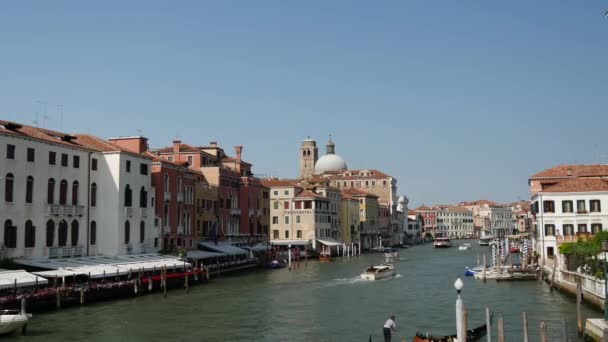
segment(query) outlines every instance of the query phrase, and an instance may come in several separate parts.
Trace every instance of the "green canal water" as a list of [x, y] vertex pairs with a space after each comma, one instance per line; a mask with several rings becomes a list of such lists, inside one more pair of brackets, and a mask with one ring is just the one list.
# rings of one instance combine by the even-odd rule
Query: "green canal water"
[[[430, 244], [402, 250], [397, 277], [373, 282], [360, 280], [359, 275], [365, 267], [382, 261], [381, 255], [365, 255], [350, 259], [336, 259], [333, 263], [323, 264], [312, 261], [295, 270], [256, 271], [213, 279], [211, 283], [195, 287], [187, 294], [180, 290], [169, 291], [167, 299], [158, 294], [37, 315], [29, 323], [27, 336], [8, 338], [23, 341], [210, 341], [368, 341], [371, 334], [373, 341], [381, 341], [381, 328], [388, 314], [395, 313], [399, 336], [405, 336], [409, 342], [415, 332], [432, 330], [436, 335], [455, 331], [454, 307], [456, 296], [453, 283], [460, 276], [464, 282], [463, 299], [469, 314], [469, 327], [481, 324], [486, 306], [505, 317], [506, 341], [521, 341], [522, 332], [521, 313], [527, 311], [529, 318], [530, 341], [538, 341], [538, 324], [540, 320], [548, 321], [550, 340], [560, 337], [562, 319], [567, 319], [570, 341], [577, 341], [575, 303], [572, 298], [550, 291], [547, 285], [536, 282], [496, 283], [490, 280], [487, 284], [462, 275], [465, 266], [476, 264], [477, 255], [490, 252], [486, 247], [475, 246], [471, 251], [460, 251], [456, 248], [434, 250]], [[583, 307], [584, 317], [600, 317], [602, 313]]]

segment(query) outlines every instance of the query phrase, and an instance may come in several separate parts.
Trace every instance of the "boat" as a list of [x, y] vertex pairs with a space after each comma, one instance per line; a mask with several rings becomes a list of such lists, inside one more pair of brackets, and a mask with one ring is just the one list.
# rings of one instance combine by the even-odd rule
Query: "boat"
[[0, 310], [0, 333], [1, 335], [13, 333], [18, 331], [22, 333], [25, 333], [28, 321], [32, 314], [28, 314], [23, 311], [15, 310]]
[[331, 254], [328, 252], [324, 252], [326, 251], [319, 253], [319, 262], [324, 263], [331, 262]]
[[464, 243], [459, 246], [459, 250], [468, 250], [472, 248], [470, 247], [472, 247], [470, 243]]
[[395, 273], [393, 266], [389, 265], [383, 265], [373, 266], [368, 268], [361, 274], [361, 278], [367, 280], [376, 280], [393, 276]]
[[278, 269], [286, 267], [286, 263], [277, 261], [278, 260], [274, 260], [271, 262], [269, 262], [263, 265], [264, 268], [269, 269]]
[[397, 252], [392, 252], [388, 253], [384, 253], [385, 262], [388, 263], [393, 263], [399, 260], [399, 253]]
[[[424, 333], [417, 332], [413, 339], [413, 342], [451, 342], [456, 340], [457, 334], [455, 334], [444, 336], [434, 336], [428, 333], [424, 334]], [[474, 342], [481, 341], [483, 337], [487, 335], [487, 328], [486, 323], [476, 328], [467, 330], [467, 335], [466, 342]], [[490, 319], [492, 321], [493, 314]]]
[[439, 237], [435, 239], [434, 246], [436, 248], [447, 248], [451, 247], [451, 242], [449, 238], [443, 237]]
[[477, 274], [482, 272], [483, 271], [483, 267], [480, 266], [472, 268], [468, 267], [465, 267], [464, 275], [467, 276], [474, 276]]
[[519, 253], [520, 250], [519, 249], [517, 246], [511, 245], [509, 249], [509, 252], [512, 253]]
[[483, 236], [479, 238], [479, 242], [478, 242], [480, 246], [489, 246], [490, 244], [495, 238], [494, 236]]

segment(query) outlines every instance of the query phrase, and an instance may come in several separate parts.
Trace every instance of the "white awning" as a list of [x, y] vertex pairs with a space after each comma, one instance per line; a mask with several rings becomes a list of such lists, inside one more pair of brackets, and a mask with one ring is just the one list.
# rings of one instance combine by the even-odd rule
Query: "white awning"
[[275, 240], [270, 242], [271, 247], [272, 246], [286, 246], [290, 245], [295, 246], [303, 246], [310, 245], [310, 242], [307, 240]]
[[48, 284], [47, 280], [41, 277], [39, 277], [24, 270], [0, 270], [0, 289], [12, 288], [16, 286], [19, 287], [33, 286], [37, 284], [40, 285]]
[[322, 244], [328, 246], [341, 246], [344, 244], [342, 243], [332, 239], [317, 239], [318, 242]]

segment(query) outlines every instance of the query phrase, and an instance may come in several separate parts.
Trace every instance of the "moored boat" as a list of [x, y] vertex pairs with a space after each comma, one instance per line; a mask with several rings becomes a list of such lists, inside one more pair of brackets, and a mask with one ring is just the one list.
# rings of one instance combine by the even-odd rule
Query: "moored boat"
[[[425, 334], [417, 332], [413, 339], [413, 342], [451, 342], [456, 340], [457, 335], [455, 334], [443, 336], [434, 336], [428, 333]], [[467, 330], [466, 335], [467, 333], [466, 341], [470, 342], [474, 342], [481, 341], [483, 337], [487, 335], [487, 328], [486, 323], [476, 328]], [[489, 319], [492, 320], [492, 318]]]
[[470, 247], [472, 247], [470, 243], [464, 243], [459, 246], [459, 250], [468, 250], [472, 248]]
[[480, 246], [489, 246], [490, 244], [495, 238], [494, 236], [483, 236], [479, 238], [479, 242], [478, 242]]
[[331, 262], [331, 254], [328, 252], [321, 252], [319, 255], [319, 262], [325, 263], [330, 262]]
[[447, 248], [451, 247], [451, 242], [449, 238], [443, 237], [439, 237], [435, 239], [434, 246], [436, 248]]
[[367, 280], [376, 280], [393, 276], [395, 273], [393, 266], [389, 265], [383, 265], [373, 266], [368, 268], [361, 274], [361, 278]]
[[8, 334], [13, 333], [18, 331], [24, 333], [26, 329], [29, 318], [31, 315], [27, 314], [23, 311], [15, 310], [0, 310], [0, 334]]

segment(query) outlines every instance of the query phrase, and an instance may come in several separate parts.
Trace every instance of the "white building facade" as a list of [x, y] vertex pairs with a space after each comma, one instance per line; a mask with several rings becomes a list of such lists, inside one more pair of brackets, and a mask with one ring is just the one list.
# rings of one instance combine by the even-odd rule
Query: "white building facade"
[[463, 207], [453, 206], [446, 207], [442, 207], [437, 213], [437, 233], [441, 236], [455, 238], [462, 238], [471, 237], [474, 235], [473, 212]]

